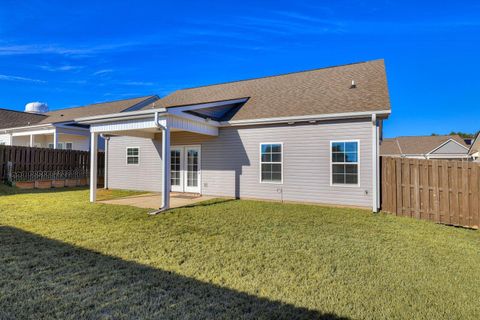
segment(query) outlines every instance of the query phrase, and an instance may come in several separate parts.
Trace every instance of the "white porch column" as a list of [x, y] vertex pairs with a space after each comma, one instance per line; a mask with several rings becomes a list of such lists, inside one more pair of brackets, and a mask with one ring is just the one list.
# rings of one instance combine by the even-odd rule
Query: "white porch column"
[[34, 145], [34, 136], [32, 133], [30, 136], [30, 147], [33, 147]]
[[96, 200], [97, 182], [97, 175], [98, 165], [97, 161], [98, 141], [98, 133], [92, 132], [91, 131], [91, 136], [90, 143], [91, 141], [90, 152], [90, 202], [95, 202]]
[[169, 209], [170, 205], [170, 191], [171, 187], [170, 172], [171, 168], [170, 167], [170, 129], [166, 123], [162, 131], [162, 165], [163, 177], [162, 200], [162, 210]]
[[104, 167], [104, 189], [108, 189], [108, 165], [109, 147], [109, 143], [110, 137], [106, 136], [104, 138], [105, 144], [105, 148]]
[[56, 126], [53, 134], [53, 148], [56, 149], [57, 149], [58, 140], [58, 136], [57, 129]]

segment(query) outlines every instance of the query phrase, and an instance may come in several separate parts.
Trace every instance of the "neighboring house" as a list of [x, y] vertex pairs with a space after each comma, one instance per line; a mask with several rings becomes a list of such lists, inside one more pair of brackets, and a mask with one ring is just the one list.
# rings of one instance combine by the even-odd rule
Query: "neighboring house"
[[436, 135], [434, 136], [403, 136], [394, 138], [382, 139], [380, 146], [380, 155], [385, 156], [400, 157], [420, 159], [468, 159], [469, 157], [468, 153], [469, 148], [463, 139], [457, 135]]
[[[63, 109], [41, 113], [22, 112], [4, 109], [0, 109], [0, 144], [19, 146], [26, 146], [46, 148], [82, 150], [88, 151], [90, 146], [90, 135], [88, 125], [82, 125], [75, 122], [74, 119], [80, 117], [96, 115], [101, 115], [136, 110], [141, 108], [158, 99], [157, 95], [138, 98], [100, 103], [79, 107]], [[100, 139], [101, 149], [103, 149], [103, 139]]]
[[[112, 137], [106, 141], [106, 178], [108, 188], [147, 190], [162, 192], [162, 209], [169, 208], [169, 191], [198, 193], [207, 195], [308, 202], [369, 207], [376, 211], [379, 207], [379, 158], [378, 148], [382, 127], [382, 121], [388, 117], [391, 111], [383, 59], [366, 62], [180, 90], [137, 110], [98, 116], [78, 117], [78, 123], [90, 126], [92, 150], [91, 172], [96, 172], [96, 137], [101, 134]], [[91, 175], [90, 201], [96, 201], [96, 175]]]
[[480, 132], [478, 132], [472, 142], [468, 153], [472, 160], [476, 162], [480, 162]]

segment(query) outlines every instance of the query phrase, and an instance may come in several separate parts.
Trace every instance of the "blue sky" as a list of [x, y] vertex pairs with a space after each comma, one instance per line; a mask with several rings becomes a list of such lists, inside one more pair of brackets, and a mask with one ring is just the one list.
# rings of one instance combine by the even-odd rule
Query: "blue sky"
[[443, 133], [454, 131], [474, 132], [480, 129], [480, 1], [474, 1], [376, 1], [217, 1], [124, 1], [16, 1], [2, 0], [0, 4], [0, 107], [21, 110], [28, 101], [45, 101], [53, 109], [151, 94], [165, 95], [180, 88], [269, 75], [381, 58], [385, 58], [392, 106], [392, 115], [385, 125], [385, 136]]

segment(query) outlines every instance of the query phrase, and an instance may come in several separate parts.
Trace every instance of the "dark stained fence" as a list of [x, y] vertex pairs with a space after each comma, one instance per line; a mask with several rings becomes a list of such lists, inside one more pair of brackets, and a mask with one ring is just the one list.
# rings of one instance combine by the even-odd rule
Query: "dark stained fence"
[[381, 205], [382, 210], [396, 215], [428, 220], [445, 224], [479, 229], [480, 223], [480, 164], [466, 161], [422, 160], [402, 158], [382, 157], [382, 201]]
[[[12, 172], [41, 171], [72, 170], [78, 169], [88, 170], [90, 165], [90, 153], [86, 151], [50, 149], [44, 148], [37, 148], [17, 146], [10, 146], [0, 145], [0, 180], [4, 181], [7, 177], [7, 163], [12, 162]], [[98, 173], [103, 177], [104, 165], [104, 152], [98, 152]]]

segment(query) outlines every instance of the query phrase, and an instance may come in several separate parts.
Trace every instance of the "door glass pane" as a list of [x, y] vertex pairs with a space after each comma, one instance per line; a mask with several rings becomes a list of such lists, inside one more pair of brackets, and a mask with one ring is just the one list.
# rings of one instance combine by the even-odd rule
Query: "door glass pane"
[[191, 149], [187, 151], [187, 186], [190, 187], [197, 187], [198, 185], [199, 158], [198, 150]]
[[181, 155], [180, 150], [171, 150], [171, 185], [174, 186], [180, 186], [181, 184], [180, 177]]

